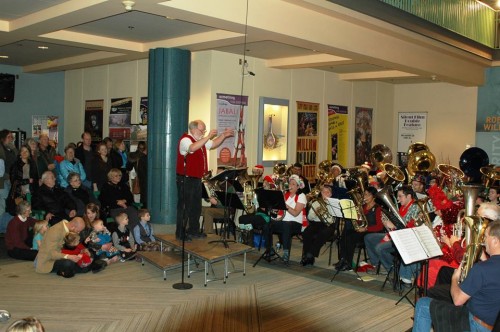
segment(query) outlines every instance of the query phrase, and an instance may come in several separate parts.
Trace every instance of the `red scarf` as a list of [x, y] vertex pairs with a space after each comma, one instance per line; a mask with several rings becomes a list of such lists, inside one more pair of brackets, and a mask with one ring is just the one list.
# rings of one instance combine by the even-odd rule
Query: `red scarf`
[[[302, 211], [302, 225], [304, 228], [308, 226], [308, 222], [306, 214], [306, 211], [305, 206], [304, 209]], [[285, 201], [285, 202], [289, 199], [291, 194], [290, 193], [288, 190], [284, 195]], [[297, 194], [296, 193], [294, 197], [295, 203], [297, 203], [299, 195]], [[280, 217], [284, 215], [284, 211], [282, 210], [280, 210], [278, 214]]]

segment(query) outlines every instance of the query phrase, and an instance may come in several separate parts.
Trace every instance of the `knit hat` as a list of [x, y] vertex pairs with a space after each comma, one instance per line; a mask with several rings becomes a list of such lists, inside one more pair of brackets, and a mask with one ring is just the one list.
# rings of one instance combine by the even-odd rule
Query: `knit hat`
[[300, 189], [302, 189], [306, 186], [305, 185], [303, 181], [299, 176], [294, 174], [290, 176], [288, 182], [290, 183], [291, 180], [294, 180], [297, 184]]

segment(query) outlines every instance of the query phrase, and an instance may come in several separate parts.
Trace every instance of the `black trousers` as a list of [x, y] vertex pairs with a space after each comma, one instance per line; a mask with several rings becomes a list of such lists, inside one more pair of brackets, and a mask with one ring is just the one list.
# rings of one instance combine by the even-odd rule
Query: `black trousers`
[[304, 257], [308, 254], [318, 257], [322, 246], [335, 235], [336, 228], [335, 224], [328, 226], [322, 222], [310, 221], [308, 227], [304, 230], [302, 234], [303, 244], [303, 255]]
[[198, 178], [188, 177], [177, 175], [176, 180], [178, 197], [176, 225], [176, 237], [182, 236], [184, 221], [184, 215], [187, 219], [187, 225], [188, 233], [198, 233], [200, 230], [200, 225], [199, 220], [202, 208], [202, 184], [201, 179]]

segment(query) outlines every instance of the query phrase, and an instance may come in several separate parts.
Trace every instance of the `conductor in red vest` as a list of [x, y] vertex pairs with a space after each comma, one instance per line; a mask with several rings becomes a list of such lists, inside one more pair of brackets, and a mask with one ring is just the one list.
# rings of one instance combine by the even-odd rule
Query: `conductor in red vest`
[[217, 129], [212, 129], [207, 133], [206, 126], [204, 122], [200, 120], [194, 120], [189, 123], [188, 128], [189, 132], [182, 135], [179, 141], [177, 152], [176, 177], [178, 197], [176, 228], [176, 238], [182, 241], [183, 233], [183, 217], [187, 217], [187, 233], [184, 240], [190, 241], [194, 238], [206, 237], [206, 234], [200, 232], [199, 218], [201, 213], [202, 201], [202, 176], [208, 172], [208, 166], [207, 159], [209, 150], [215, 149], [222, 144], [225, 139], [234, 135], [234, 130], [227, 128], [219, 135]]

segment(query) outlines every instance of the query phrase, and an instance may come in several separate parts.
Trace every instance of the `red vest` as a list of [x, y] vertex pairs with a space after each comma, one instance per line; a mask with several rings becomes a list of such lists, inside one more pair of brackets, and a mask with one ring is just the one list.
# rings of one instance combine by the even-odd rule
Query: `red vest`
[[[190, 177], [201, 178], [206, 172], [208, 168], [207, 161], [207, 150], [204, 146], [193, 153], [189, 153], [185, 156], [181, 155], [179, 150], [180, 146], [180, 141], [186, 137], [190, 139], [192, 143], [196, 142], [193, 137], [185, 133], [179, 141], [177, 149], [177, 154], [176, 173], [179, 175], [185, 175]], [[184, 160], [186, 163], [186, 167], [184, 167]]]

